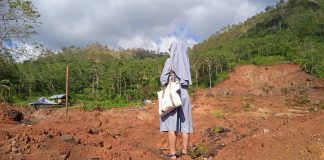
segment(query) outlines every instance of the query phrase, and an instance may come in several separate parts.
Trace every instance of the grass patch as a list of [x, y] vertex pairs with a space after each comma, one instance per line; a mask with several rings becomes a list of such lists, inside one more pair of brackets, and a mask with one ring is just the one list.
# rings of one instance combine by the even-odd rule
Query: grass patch
[[212, 111], [211, 114], [213, 117], [224, 117], [224, 113], [220, 110], [215, 109], [215, 110]]
[[101, 102], [95, 101], [84, 101], [82, 106], [81, 109], [85, 111], [94, 110], [99, 110], [110, 109], [116, 107], [120, 107], [120, 108], [132, 106], [138, 106], [142, 103], [138, 102], [125, 102], [119, 101], [121, 102], [104, 101], [99, 101]]
[[224, 131], [224, 129], [220, 127], [216, 127], [214, 130], [214, 132], [217, 133], [215, 134], [220, 133]]
[[195, 159], [204, 155], [208, 150], [206, 146], [202, 144], [200, 144], [197, 146], [189, 147], [188, 152], [188, 154], [192, 157], [190, 158]]
[[229, 76], [228, 72], [221, 72], [223, 73], [218, 73], [216, 78], [218, 79], [216, 81], [215, 84], [219, 84], [218, 83], [223, 81], [229, 78]]
[[[17, 97], [13, 97], [13, 104], [18, 105], [27, 105], [32, 102], [39, 100], [39, 99], [41, 96], [37, 97], [32, 97], [28, 98], [30, 97], [23, 98]], [[44, 97], [46, 97], [45, 95]]]
[[309, 101], [308, 97], [305, 95], [299, 95], [301, 96], [296, 96], [295, 99], [294, 99], [297, 105], [302, 106], [308, 103]]
[[285, 88], [281, 88], [280, 90], [283, 95], [287, 96], [290, 92], [290, 91], [288, 87], [283, 87]]
[[246, 112], [250, 111], [251, 108], [250, 107], [249, 102], [248, 104], [247, 102], [243, 104], [243, 110]]
[[324, 102], [320, 102], [320, 109], [324, 109]]

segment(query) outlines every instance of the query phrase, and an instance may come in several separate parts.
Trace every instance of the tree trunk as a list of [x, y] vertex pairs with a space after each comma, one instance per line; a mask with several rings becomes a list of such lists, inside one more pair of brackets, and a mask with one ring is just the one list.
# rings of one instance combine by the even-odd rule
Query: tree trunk
[[122, 95], [122, 85], [121, 74], [121, 70], [119, 70], [119, 94]]
[[98, 91], [99, 87], [99, 75], [97, 73], [96, 78], [96, 88]]
[[195, 76], [196, 88], [198, 88], [198, 70], [195, 70]]
[[209, 78], [209, 88], [211, 88], [211, 66], [212, 65], [208, 64], [208, 68]]
[[95, 83], [96, 82], [92, 81], [92, 93], [95, 93]]
[[216, 63], [215, 68], [215, 74], [217, 77], [218, 71], [218, 67], [219, 67]]
[[220, 72], [223, 73], [223, 68], [221, 64], [220, 63], [220, 67], [218, 68], [220, 68]]
[[31, 98], [31, 88], [30, 83], [28, 86], [29, 98]]

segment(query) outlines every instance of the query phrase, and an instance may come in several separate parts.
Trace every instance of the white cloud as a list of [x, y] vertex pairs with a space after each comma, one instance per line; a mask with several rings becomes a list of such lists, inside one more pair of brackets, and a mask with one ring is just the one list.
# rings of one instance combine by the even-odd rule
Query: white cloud
[[174, 36], [170, 36], [166, 37], [161, 37], [160, 40], [159, 49], [157, 49], [161, 52], [168, 52], [168, 50], [172, 41], [176, 40], [176, 37]]
[[152, 48], [152, 46], [147, 46], [152, 44], [147, 44], [147, 41], [149, 40], [145, 40], [145, 38], [141, 36], [138, 35], [129, 39], [124, 39], [120, 41], [119, 42], [118, 44], [124, 48], [136, 48], [140, 46], [142, 46], [146, 48]]
[[38, 34], [35, 39], [39, 42], [50, 48], [59, 49], [65, 46], [75, 45], [83, 47], [89, 44], [98, 42], [113, 48], [123, 47], [124, 48], [146, 48], [155, 50], [166, 51], [171, 41], [177, 38], [185, 38], [191, 45], [203, 40], [227, 24], [237, 23], [261, 11], [268, 5], [274, 4], [276, 0], [261, 1], [255, 0], [157, 0], [96, 0], [90, 1], [68, 0], [43, 1], [33, 0], [35, 5], [41, 13], [41, 19], [42, 24]]

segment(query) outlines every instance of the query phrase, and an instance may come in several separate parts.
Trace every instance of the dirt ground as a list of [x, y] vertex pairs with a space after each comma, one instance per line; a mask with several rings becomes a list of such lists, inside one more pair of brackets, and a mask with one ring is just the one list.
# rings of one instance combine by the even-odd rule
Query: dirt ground
[[[209, 89], [195, 91], [191, 96], [194, 132], [191, 136], [190, 143], [190, 154], [179, 159], [207, 159], [242, 160], [324, 160], [324, 80], [315, 78], [300, 70], [299, 65], [289, 64], [279, 64], [281, 65], [264, 66], [246, 65], [235, 68], [230, 74], [230, 78]], [[0, 104], [0, 160], [16, 159], [35, 160], [41, 159], [46, 160], [88, 160], [123, 159], [128, 160], [145, 159], [149, 160], [158, 159], [164, 159], [161, 155], [168, 153], [167, 134], [159, 132], [159, 117], [156, 103], [142, 106], [123, 108], [116, 108], [104, 111], [92, 111], [86, 112], [76, 108], [69, 110], [69, 120], [65, 122], [65, 109], [40, 109], [36, 111], [28, 108]], [[181, 135], [177, 143], [177, 148], [181, 151]]]

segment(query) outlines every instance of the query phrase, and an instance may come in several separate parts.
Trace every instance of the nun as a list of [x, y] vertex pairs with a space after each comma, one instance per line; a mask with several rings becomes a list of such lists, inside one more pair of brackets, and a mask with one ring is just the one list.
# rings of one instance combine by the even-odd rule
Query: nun
[[166, 61], [162, 72], [160, 77], [160, 81], [162, 85], [166, 85], [170, 79], [170, 68], [171, 66], [176, 78], [180, 82], [181, 86], [179, 93], [181, 98], [182, 106], [178, 107], [172, 111], [161, 117], [160, 124], [160, 132], [168, 132], [168, 140], [170, 152], [167, 157], [171, 159], [177, 159], [176, 150], [176, 138], [178, 133], [182, 134], [183, 143], [182, 154], [187, 156], [188, 151], [188, 147], [190, 135], [193, 131], [192, 124], [192, 119], [191, 106], [187, 89], [192, 83], [190, 69], [190, 65], [187, 50], [187, 45], [181, 41], [177, 40], [172, 42], [170, 48], [169, 47], [170, 57]]

